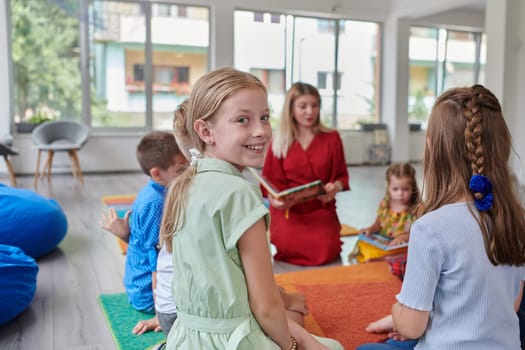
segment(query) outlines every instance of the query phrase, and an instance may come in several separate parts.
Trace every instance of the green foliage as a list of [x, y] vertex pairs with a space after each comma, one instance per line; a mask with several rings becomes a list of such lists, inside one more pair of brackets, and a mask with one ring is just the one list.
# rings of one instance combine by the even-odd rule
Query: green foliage
[[415, 95], [415, 99], [414, 103], [411, 107], [409, 112], [409, 116], [411, 120], [422, 121], [426, 121], [429, 112], [424, 102], [425, 93], [424, 90], [418, 90]]
[[371, 86], [373, 93], [371, 96], [357, 95], [357, 96], [361, 98], [365, 101], [368, 106], [368, 112], [371, 117], [372, 115], [372, 120], [376, 119], [374, 117], [376, 113], [376, 95], [375, 97], [376, 90], [376, 86], [375, 82], [369, 82], [370, 87]]
[[42, 105], [69, 115], [79, 115], [81, 106], [80, 69], [78, 44], [79, 38], [79, 23], [75, 12], [81, 2], [73, 0], [63, 0], [59, 2], [42, 0], [11, 0], [12, 42], [12, 55], [14, 67], [16, 90], [15, 94], [18, 115], [25, 115], [26, 110], [36, 110], [37, 106]]
[[55, 120], [55, 118], [50, 117], [43, 115], [33, 115], [32, 117], [26, 120], [26, 122], [33, 124], [40, 124], [49, 121]]

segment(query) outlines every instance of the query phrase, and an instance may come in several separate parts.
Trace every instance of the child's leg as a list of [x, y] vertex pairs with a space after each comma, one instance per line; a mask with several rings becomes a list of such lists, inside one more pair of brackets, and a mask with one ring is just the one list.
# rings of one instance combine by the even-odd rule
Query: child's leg
[[167, 336], [173, 324], [177, 318], [177, 313], [165, 313], [157, 312], [157, 315], [162, 332], [163, 332], [167, 338]]

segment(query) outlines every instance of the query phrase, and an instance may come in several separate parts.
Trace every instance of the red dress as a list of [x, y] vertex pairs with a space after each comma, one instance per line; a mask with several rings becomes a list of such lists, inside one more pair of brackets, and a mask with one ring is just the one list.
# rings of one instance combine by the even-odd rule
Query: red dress
[[[314, 200], [298, 204], [289, 209], [287, 217], [284, 210], [276, 209], [270, 206], [270, 237], [277, 250], [274, 259], [300, 265], [319, 265], [328, 263], [338, 258], [341, 251], [340, 226], [336, 211], [335, 200], [324, 204], [315, 198]], [[274, 186], [279, 191], [320, 179], [324, 184], [338, 180], [342, 183], [345, 190], [349, 190], [349, 177], [345, 161], [342, 143], [338, 131], [319, 132], [305, 151], [296, 140], [290, 147], [285, 159], [276, 158], [270, 145], [265, 161], [262, 173]]]

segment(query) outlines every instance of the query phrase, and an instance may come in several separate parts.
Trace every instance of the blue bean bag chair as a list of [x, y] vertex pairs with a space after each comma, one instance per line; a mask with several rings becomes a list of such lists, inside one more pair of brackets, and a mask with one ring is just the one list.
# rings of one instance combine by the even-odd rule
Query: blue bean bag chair
[[37, 274], [39, 269], [34, 259], [24, 254], [20, 248], [0, 244], [0, 311], [0, 326], [14, 318], [27, 308], [33, 299], [36, 289]]
[[30, 190], [20, 189], [7, 186], [0, 184], [0, 244], [8, 245], [18, 247], [27, 255], [37, 258], [48, 253], [52, 250], [60, 243], [67, 233], [67, 219], [63, 211], [56, 201], [44, 197]]

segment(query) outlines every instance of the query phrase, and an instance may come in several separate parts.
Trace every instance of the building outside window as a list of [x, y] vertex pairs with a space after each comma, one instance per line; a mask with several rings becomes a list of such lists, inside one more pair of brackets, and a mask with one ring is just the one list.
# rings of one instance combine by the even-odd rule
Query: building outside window
[[441, 28], [413, 26], [410, 30], [409, 55], [410, 59], [409, 78], [409, 122], [421, 124], [425, 128], [429, 113], [436, 98], [443, 92], [451, 87], [464, 86], [470, 86], [477, 83], [484, 84], [484, 71], [486, 55], [486, 37], [484, 33], [452, 30]]
[[[305, 17], [281, 14], [278, 22], [275, 14], [245, 11], [236, 11], [234, 18], [234, 65], [239, 69], [250, 72], [261, 78], [268, 88], [272, 122], [275, 125], [281, 113], [286, 90], [296, 81], [310, 83], [319, 89], [322, 99], [322, 121], [328, 125], [343, 129], [359, 127], [360, 122], [378, 122], [380, 118], [377, 107], [379, 103], [380, 32], [381, 28], [379, 24], [371, 22]], [[282, 90], [274, 87], [280, 84], [280, 78], [275, 78], [271, 86], [265, 75], [271, 72], [283, 72], [285, 86]], [[334, 90], [334, 77], [337, 77], [336, 88]]]
[[[188, 97], [192, 85], [200, 76], [209, 70], [209, 11], [208, 7], [179, 5], [160, 2], [136, 2], [113, 0], [66, 0], [58, 1], [36, 0], [9, 0], [8, 6], [11, 25], [12, 64], [14, 80], [15, 110], [14, 122], [26, 121], [33, 117], [43, 115], [59, 118], [83, 120], [93, 127], [126, 129], [140, 128], [171, 129], [173, 112], [181, 101]], [[80, 21], [80, 13], [87, 13], [87, 23]]]

